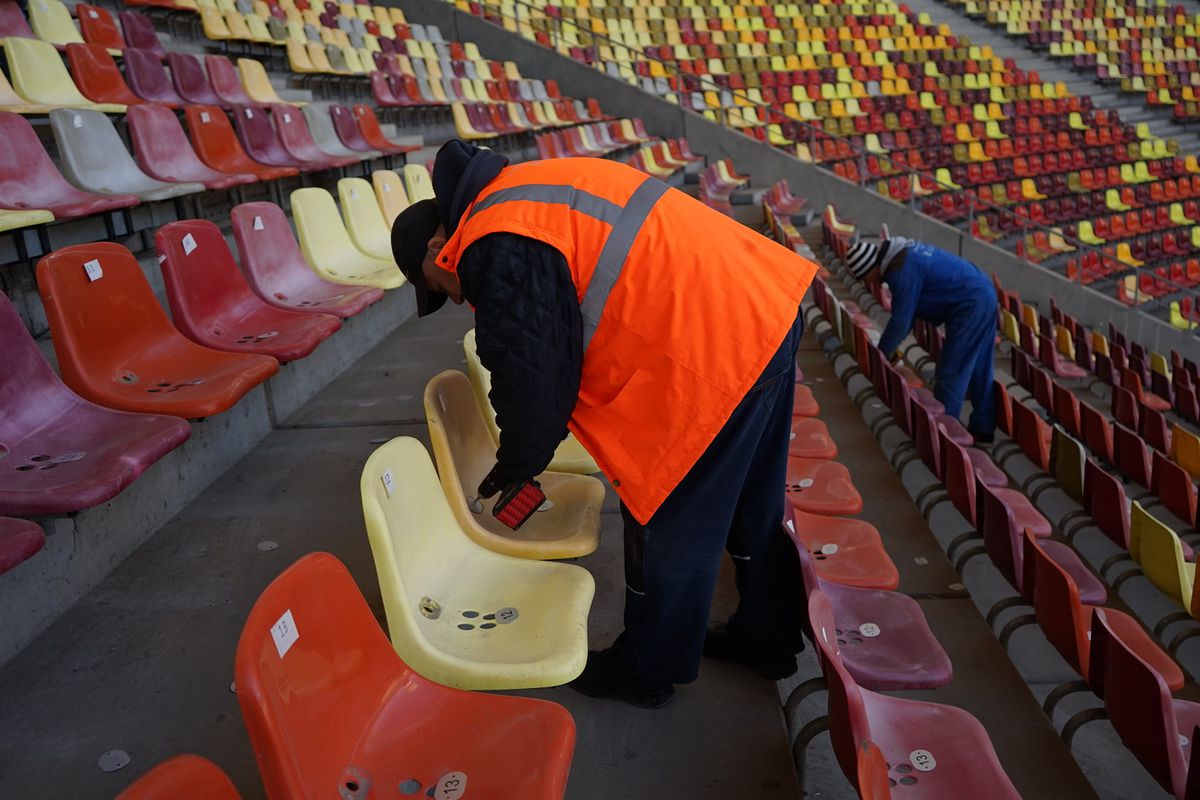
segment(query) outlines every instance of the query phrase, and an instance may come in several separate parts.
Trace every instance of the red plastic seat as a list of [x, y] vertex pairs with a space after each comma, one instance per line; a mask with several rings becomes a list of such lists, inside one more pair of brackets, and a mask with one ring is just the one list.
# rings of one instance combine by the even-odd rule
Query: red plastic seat
[[1126, 367], [1121, 369], [1121, 376], [1122, 386], [1133, 393], [1139, 404], [1158, 411], [1168, 411], [1172, 408], [1169, 401], [1150, 392], [1144, 391], [1141, 377], [1136, 371]]
[[44, 547], [46, 539], [43, 529], [36, 523], [26, 520], [0, 516], [0, 574], [7, 572], [32, 557]]
[[575, 724], [566, 709], [548, 701], [451, 689], [420, 677], [399, 658], [345, 566], [326, 552], [304, 556], [269, 585], [251, 610], [238, 644], [235, 666], [238, 700], [269, 797], [292, 798], [325, 796], [330, 787], [341, 787], [341, 794], [372, 783], [418, 797], [456, 797], [447, 788], [464, 788], [466, 797], [558, 800], [563, 796], [575, 741]]
[[973, 448], [967, 448], [956, 442], [943, 430], [939, 430], [940, 463], [942, 468], [941, 478], [953, 505], [967, 520], [978, 528], [976, 506], [976, 480], [989, 487], [1003, 488], [1008, 486], [1008, 478], [986, 452]]
[[96, 44], [70, 43], [65, 47], [71, 74], [81, 93], [90, 100], [97, 103], [109, 103], [133, 106], [146, 102], [130, 90], [113, 58], [104, 47]]
[[115, 800], [240, 800], [240, 796], [231, 780], [218, 766], [206, 759], [193, 755], [182, 755], [169, 759], [154, 767], [118, 796]]
[[271, 105], [271, 116], [284, 149], [299, 162], [313, 165], [320, 164], [322, 169], [331, 169], [359, 163], [360, 159], [354, 156], [335, 156], [320, 149], [315, 142], [305, 120], [304, 115], [290, 105]]
[[1113, 424], [1113, 462], [1118, 469], [1141, 486], [1149, 488], [1151, 484], [1151, 462], [1149, 450], [1143, 440], [1133, 431], [1120, 424]]
[[187, 220], [168, 224], [158, 229], [154, 239], [175, 326], [195, 342], [215, 349], [241, 353], [254, 353], [271, 356], [285, 363], [305, 357], [342, 326], [337, 316], [285, 310], [269, 305], [256, 296], [247, 285], [219, 228], [207, 220]]
[[795, 386], [795, 390], [793, 408], [793, 417], [816, 417], [819, 413], [819, 406], [810, 388], [807, 386], [797, 382]]
[[33, 32], [19, 3], [15, 0], [0, 0], [0, 40], [12, 36], [32, 39], [37, 38]]
[[1086, 376], [1087, 372], [1062, 355], [1058, 353], [1055, 341], [1048, 334], [1039, 335], [1039, 360], [1053, 371], [1055, 375], [1068, 379], [1080, 379]]
[[1093, 672], [1102, 669], [1103, 694], [1108, 717], [1122, 742], [1163, 788], [1179, 800], [1194, 796], [1187, 789], [1194, 749], [1194, 733], [1200, 722], [1200, 703], [1174, 699], [1167, 681], [1141, 653], [1135, 642], [1128, 641], [1119, 628], [1110, 621], [1108, 609], [1100, 609], [1094, 613], [1091, 631], [1093, 652], [1103, 652], [1103, 665], [1094, 659]]
[[889, 766], [886, 762], [880, 750], [871, 742], [865, 741], [860, 744], [858, 756], [857, 784], [861, 800], [892, 800], [892, 795], [889, 774]]
[[1012, 405], [1013, 421], [1013, 437], [1023, 454], [1040, 469], [1044, 472], [1049, 469], [1049, 449], [1051, 434], [1051, 429], [1032, 407], [1023, 402], [1014, 400]]
[[[879, 694], [859, 687], [844, 664], [842, 654], [850, 649], [838, 646], [838, 625], [829, 596], [816, 590], [808, 596], [809, 615], [829, 695], [829, 731], [835, 755], [846, 777], [853, 782], [857, 779], [857, 749], [860, 742], [875, 742], [898, 781], [904, 780], [904, 798], [926, 798], [975, 797], [993, 800], [1021, 800], [1000, 764], [985, 729], [972, 715], [958, 708]], [[913, 757], [921, 757], [921, 763], [913, 763]]]
[[0, 139], [6, 143], [0, 150], [0, 208], [19, 210], [32, 209], [43, 209], [51, 211], [57, 219], [81, 217], [131, 206], [140, 202], [136, 195], [97, 195], [77, 189], [65, 180], [51, 161], [30, 123], [17, 114], [0, 111]]
[[211, 168], [222, 171], [254, 174], [261, 180], [266, 181], [298, 175], [299, 170], [294, 167], [274, 167], [259, 163], [249, 158], [242, 148], [224, 111], [214, 106], [189, 106], [184, 110], [191, 140], [199, 157]]
[[828, 516], [850, 515], [860, 513], [863, 506], [862, 499], [855, 487], [845, 466], [834, 461], [793, 457], [789, 456], [785, 491], [791, 506], [801, 511]]
[[881, 536], [875, 527], [863, 520], [815, 515], [789, 507], [786, 527], [797, 546], [812, 554], [814, 568], [822, 579], [842, 585], [887, 590], [895, 589], [899, 582], [899, 573], [884, 547]]
[[121, 28], [124, 40], [128, 48], [135, 48], [149, 52], [161, 60], [165, 59], [165, 51], [149, 17], [140, 13], [131, 11], [122, 11], [119, 16]]
[[137, 164], [147, 174], [159, 180], [174, 182], [200, 182], [210, 189], [222, 189], [257, 182], [257, 176], [247, 173], [227, 173], [212, 169], [199, 160], [175, 113], [166, 106], [155, 104], [144, 104], [127, 110], [126, 120]]
[[330, 104], [329, 112], [333, 127], [339, 139], [346, 148], [354, 151], [366, 153], [377, 152], [364, 138], [353, 113], [348, 107], [338, 104]]
[[1080, 423], [1085, 444], [1090, 451], [1106, 462], [1111, 463], [1113, 459], [1113, 435], [1112, 424], [1102, 413], [1086, 403], [1081, 402], [1079, 407], [1080, 413]]
[[1190, 526], [1196, 525], [1197, 499], [1197, 487], [1186, 470], [1161, 452], [1154, 451], [1153, 456], [1151, 489], [1169, 511]]
[[305, 261], [286, 216], [277, 205], [267, 202], [239, 204], [231, 213], [231, 221], [243, 272], [249, 284], [262, 299], [276, 307], [291, 310], [332, 314], [342, 318], [352, 317], [383, 298], [383, 289], [335, 284], [322, 280]]
[[387, 138], [382, 129], [373, 109], [369, 106], [364, 104], [357, 104], [351, 109], [363, 139], [370, 149], [378, 150], [387, 154], [398, 154], [416, 151], [421, 148], [415, 145], [405, 145], [399, 144]]
[[103, 47], [109, 50], [122, 51], [125, 47], [125, 43], [116, 24], [108, 10], [99, 6], [80, 3], [75, 6], [80, 32], [85, 42]]
[[793, 417], [789, 450], [790, 455], [807, 458], [826, 459], [834, 459], [837, 455], [837, 447], [824, 422], [818, 419], [809, 417]]
[[155, 53], [127, 47], [123, 55], [126, 82], [133, 92], [146, 101], [164, 104], [177, 109], [184, 105], [184, 101], [175, 90], [170, 81], [160, 59]]
[[53, 372], [7, 298], [0, 296], [0, 352], [4, 352], [4, 370], [0, 372], [0, 454], [7, 475], [0, 487], [0, 514], [35, 516], [71, 513], [98, 505], [117, 495], [160, 458], [190, 437], [190, 426], [178, 418], [118, 412], [92, 404], [70, 391]]
[[189, 53], [171, 52], [167, 54], [167, 62], [170, 69], [172, 83], [177, 94], [185, 103], [207, 105], [225, 105], [220, 97], [214, 92], [204, 68], [198, 57]]
[[220, 104], [231, 108], [243, 105], [254, 105], [254, 100], [249, 97], [242, 84], [237, 69], [229, 59], [222, 55], [207, 54], [205, 58], [205, 64], [213, 91], [221, 101]]
[[39, 260], [36, 277], [49, 322], [60, 369], [68, 386], [88, 399], [110, 407], [139, 412], [155, 412], [188, 418], [208, 417], [230, 408], [248, 391], [277, 372], [279, 362], [267, 356], [230, 354], [194, 344], [173, 328], [134, 257], [125, 248], [112, 242], [65, 247]]
[[272, 124], [266, 109], [262, 107], [243, 106], [232, 112], [235, 128], [239, 142], [246, 153], [251, 159], [259, 163], [279, 167], [294, 167], [303, 171], [310, 171], [324, 168], [324, 164], [304, 162], [293, 157], [284, 147], [276, 129]]

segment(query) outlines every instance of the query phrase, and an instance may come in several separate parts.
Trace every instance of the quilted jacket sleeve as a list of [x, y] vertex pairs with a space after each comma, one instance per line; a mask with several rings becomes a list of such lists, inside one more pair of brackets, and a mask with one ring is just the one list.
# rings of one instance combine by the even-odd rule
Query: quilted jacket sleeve
[[542, 242], [512, 233], [495, 233], [478, 240], [465, 251], [457, 268], [464, 298], [476, 308], [476, 333], [479, 358], [492, 375], [491, 401], [501, 433], [497, 457], [499, 471], [509, 482], [531, 478], [544, 471], [567, 432], [567, 423], [578, 399], [582, 362], [582, 322], [576, 290], [564, 257], [558, 250]]

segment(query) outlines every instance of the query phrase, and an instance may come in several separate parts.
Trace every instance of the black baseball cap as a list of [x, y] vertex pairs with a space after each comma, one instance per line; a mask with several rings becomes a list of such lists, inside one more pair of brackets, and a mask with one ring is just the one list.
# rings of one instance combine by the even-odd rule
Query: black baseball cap
[[414, 287], [416, 294], [418, 317], [422, 317], [433, 313], [442, 307], [449, 297], [446, 293], [430, 289], [421, 266], [428, 251], [428, 244], [442, 224], [436, 200], [426, 199], [413, 204], [398, 215], [391, 229], [391, 244], [394, 259], [404, 275]]

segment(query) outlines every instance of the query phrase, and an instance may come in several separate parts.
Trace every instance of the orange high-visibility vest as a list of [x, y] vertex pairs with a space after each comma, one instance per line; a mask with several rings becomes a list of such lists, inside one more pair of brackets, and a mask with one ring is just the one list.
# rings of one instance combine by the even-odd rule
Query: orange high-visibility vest
[[767, 365], [795, 321], [800, 302], [816, 272], [816, 265], [683, 193], [628, 166], [603, 159], [565, 158], [510, 165], [481, 191], [438, 256], [440, 267], [455, 273], [461, 254], [477, 239], [495, 232], [510, 232], [543, 241], [563, 253], [577, 290], [582, 314], [584, 354], [580, 392], [569, 426], [603, 471], [635, 518], [644, 524], [697, 461]]

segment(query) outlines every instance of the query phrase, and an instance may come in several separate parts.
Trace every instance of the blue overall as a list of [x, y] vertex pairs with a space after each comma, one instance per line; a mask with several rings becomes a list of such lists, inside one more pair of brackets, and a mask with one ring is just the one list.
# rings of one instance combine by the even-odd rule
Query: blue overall
[[918, 241], [905, 250], [902, 264], [889, 270], [883, 277], [892, 294], [891, 317], [880, 339], [879, 348], [889, 358], [913, 327], [914, 318], [945, 327], [945, 341], [936, 366], [934, 393], [949, 415], [960, 418], [964, 397], [970, 398], [972, 409], [967, 428], [973, 433], [989, 437], [994, 433], [993, 360], [997, 305], [994, 286], [972, 262]]

